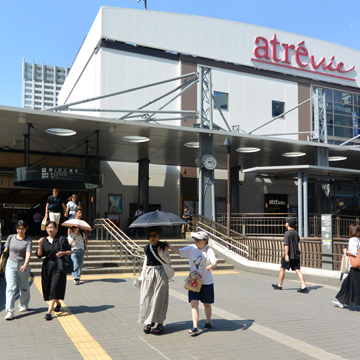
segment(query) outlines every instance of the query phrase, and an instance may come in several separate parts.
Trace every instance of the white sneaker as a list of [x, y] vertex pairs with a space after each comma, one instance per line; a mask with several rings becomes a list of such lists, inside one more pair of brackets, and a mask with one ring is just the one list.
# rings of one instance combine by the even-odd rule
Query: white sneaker
[[198, 328], [193, 327], [192, 329], [188, 330], [188, 332], [191, 336], [195, 336], [199, 334], [200, 332]]
[[14, 317], [14, 312], [8, 311], [5, 316], [5, 320], [12, 320]]
[[344, 308], [344, 305], [337, 300], [333, 300], [332, 302], [335, 306], [340, 308]]
[[24, 312], [28, 310], [28, 307], [26, 306], [19, 306], [19, 312]]

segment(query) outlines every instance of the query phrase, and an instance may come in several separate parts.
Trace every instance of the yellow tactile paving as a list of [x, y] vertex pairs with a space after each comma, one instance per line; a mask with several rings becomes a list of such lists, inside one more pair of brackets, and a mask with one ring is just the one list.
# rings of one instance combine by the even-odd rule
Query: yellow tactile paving
[[[62, 307], [62, 312], [55, 314], [60, 323], [71, 340], [83, 358], [87, 360], [94, 359], [98, 359], [111, 360], [111, 358], [95, 339], [91, 335], [66, 305], [63, 301], [61, 301]], [[42, 293], [41, 282], [41, 277], [35, 277], [34, 282], [40, 292]]]
[[[63, 300], [61, 301], [62, 309], [61, 313], [55, 313], [56, 318], [57, 318], [65, 331], [81, 355], [86, 360], [90, 360], [94, 359], [99, 360], [111, 360], [111, 358], [95, 339], [91, 335], [66, 305]], [[105, 274], [100, 275], [82, 275], [82, 280], [114, 279], [131, 279], [139, 275], [134, 276], [133, 274]], [[214, 272], [214, 274], [221, 275], [238, 273], [238, 271], [230, 270], [219, 270]], [[34, 283], [42, 295], [41, 277], [34, 277]], [[182, 276], [185, 278], [188, 274], [188, 272], [176, 272], [174, 276]], [[72, 277], [70, 274], [67, 279], [72, 281]]]

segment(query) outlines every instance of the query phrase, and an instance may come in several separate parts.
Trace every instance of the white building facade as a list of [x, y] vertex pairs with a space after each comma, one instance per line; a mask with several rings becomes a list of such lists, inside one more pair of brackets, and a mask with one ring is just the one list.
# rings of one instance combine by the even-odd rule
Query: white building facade
[[[287, 138], [295, 141], [315, 141], [314, 108], [314, 95], [317, 89], [325, 90], [327, 143], [338, 145], [359, 134], [360, 98], [360, 52], [349, 48], [317, 39], [263, 27], [197, 16], [118, 8], [102, 7], [99, 12], [81, 48], [59, 95], [59, 104], [68, 104], [85, 99], [127, 90], [191, 73], [197, 73], [200, 67], [210, 68], [212, 75], [212, 91], [222, 110], [222, 115], [214, 108], [214, 123], [225, 129], [224, 116], [232, 131], [249, 134]], [[280, 180], [274, 181], [249, 172], [242, 183], [239, 193], [239, 199], [235, 212], [290, 211], [297, 208], [297, 181]], [[124, 112], [116, 111], [122, 109], [137, 109], [148, 104], [145, 111], [157, 110], [166, 105], [167, 99], [161, 99], [155, 104], [151, 102], [179, 86], [186, 80], [180, 79], [175, 81], [82, 104], [71, 106], [71, 110], [78, 113], [116, 119], [123, 118]], [[169, 172], [171, 181], [166, 181], [166, 171], [155, 166], [150, 172], [151, 188], [164, 186], [158, 197], [149, 201], [154, 204], [162, 204], [162, 209], [180, 213], [184, 205], [190, 206], [192, 211], [196, 213], [198, 195], [197, 164], [194, 158], [194, 168], [178, 168]], [[126, 204], [137, 203], [136, 184], [121, 180], [134, 173], [133, 182], [136, 178], [137, 164], [107, 165], [116, 175], [99, 190], [98, 199], [107, 199], [107, 194], [115, 192], [128, 195]], [[185, 110], [199, 110], [200, 83], [166, 106], [168, 111]], [[354, 194], [359, 190], [356, 185], [351, 185], [351, 189], [338, 186], [332, 188], [331, 207], [334, 212], [339, 210], [339, 198], [344, 206], [358, 207], [358, 200], [354, 201]], [[226, 212], [226, 171], [219, 170], [215, 172], [217, 212]], [[181, 118], [169, 120], [169, 115], [155, 114], [155, 120], [177, 126], [191, 126], [199, 120]], [[101, 216], [107, 208], [106, 200], [100, 200], [98, 212]], [[130, 211], [124, 203], [124, 218], [132, 217]], [[127, 119], [134, 122], [144, 120], [140, 116]], [[286, 204], [285, 207], [268, 206], [277, 203]], [[299, 164], [289, 159], [287, 165]], [[160, 173], [165, 177], [154, 181]], [[271, 149], [261, 149], [265, 152], [271, 153]], [[134, 186], [129, 193], [127, 186]], [[356, 138], [350, 144], [357, 145]], [[171, 202], [165, 199], [171, 194]]]
[[23, 57], [22, 62], [22, 107], [32, 109], [45, 109], [51, 107], [56, 106], [58, 102], [58, 95], [70, 70], [68, 67], [57, 67], [55, 62], [54, 66], [42, 64], [36, 64], [34, 60], [32, 63], [27, 63]]

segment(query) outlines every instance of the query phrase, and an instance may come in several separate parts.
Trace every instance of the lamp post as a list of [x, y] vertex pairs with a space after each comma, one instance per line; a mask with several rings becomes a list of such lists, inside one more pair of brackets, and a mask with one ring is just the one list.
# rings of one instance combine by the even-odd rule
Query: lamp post
[[226, 138], [221, 146], [226, 146], [227, 148], [227, 236], [230, 237], [230, 230], [231, 210], [231, 194], [230, 173], [230, 158], [231, 148], [232, 144], [227, 136]]

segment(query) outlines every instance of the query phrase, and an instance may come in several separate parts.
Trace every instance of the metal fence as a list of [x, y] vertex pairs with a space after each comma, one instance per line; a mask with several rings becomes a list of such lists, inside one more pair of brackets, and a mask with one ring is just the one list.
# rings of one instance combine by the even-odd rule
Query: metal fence
[[[226, 227], [218, 222], [214, 222], [200, 215], [194, 215], [191, 223], [192, 231], [196, 231], [196, 229], [205, 226], [208, 231], [212, 228], [217, 235], [222, 234], [223, 239], [237, 247], [242, 247], [246, 246], [247, 257], [249, 260], [279, 264], [284, 251], [283, 243], [284, 221], [282, 224], [282, 233], [275, 237], [275, 233], [265, 237], [263, 233], [261, 237], [245, 236], [231, 229], [231, 240], [226, 235]], [[342, 250], [348, 243], [348, 239], [337, 239], [333, 241], [333, 254], [322, 254], [322, 242], [320, 238], [306, 239], [301, 239], [300, 245], [301, 255], [301, 266], [313, 268], [322, 268], [325, 261], [332, 264], [333, 270], [339, 270], [341, 262]], [[284, 217], [275, 216], [274, 224], [279, 227], [280, 217], [284, 220], [288, 215]], [[343, 225], [340, 221], [335, 224], [340, 230], [342, 226], [347, 226], [346, 221]], [[329, 260], [322, 260], [323, 255], [329, 256], [333, 257]], [[266, 226], [258, 226], [257, 229], [266, 229]], [[239, 255], [244, 256], [240, 252]]]
[[[267, 214], [261, 213], [236, 213], [231, 215], [230, 225], [233, 230], [247, 237], [258, 236], [280, 236], [284, 234], [285, 230], [285, 220], [289, 217], [293, 217], [297, 220], [296, 214], [286, 213]], [[354, 223], [359, 224], [360, 218], [355, 216], [348, 216], [332, 215], [333, 223], [333, 237], [338, 238], [347, 238], [349, 233], [349, 226]], [[321, 237], [321, 214], [309, 214], [309, 237]], [[223, 226], [226, 226], [227, 222], [227, 214], [218, 214], [217, 222]]]

